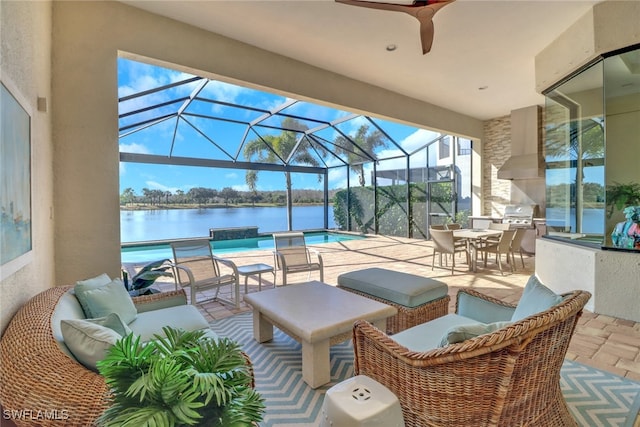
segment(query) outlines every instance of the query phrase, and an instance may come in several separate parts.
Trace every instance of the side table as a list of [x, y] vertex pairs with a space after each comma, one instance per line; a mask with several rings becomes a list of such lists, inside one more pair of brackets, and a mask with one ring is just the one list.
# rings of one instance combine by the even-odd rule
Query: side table
[[261, 263], [246, 265], [237, 267], [238, 274], [245, 277], [244, 283], [245, 285], [245, 294], [248, 293], [248, 286], [247, 282], [249, 276], [258, 275], [259, 291], [261, 291], [262, 280], [261, 277], [262, 273], [271, 272], [274, 276], [274, 287], [275, 285], [276, 274], [273, 267], [269, 265]]

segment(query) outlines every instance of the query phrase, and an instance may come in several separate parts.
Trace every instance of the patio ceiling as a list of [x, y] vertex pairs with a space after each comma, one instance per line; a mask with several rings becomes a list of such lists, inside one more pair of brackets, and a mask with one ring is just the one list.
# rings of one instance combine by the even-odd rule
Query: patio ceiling
[[[293, 1], [280, 0], [258, 1], [157, 1], [125, 0], [126, 4], [179, 21], [342, 75], [482, 120], [508, 115], [512, 110], [545, 102], [543, 96], [536, 92], [534, 58], [596, 4], [599, 0], [457, 0], [438, 11], [434, 18], [435, 34], [431, 52], [423, 56], [420, 46], [418, 21], [407, 14], [349, 6], [329, 0]], [[397, 48], [389, 52], [386, 47], [393, 44]]]
[[[438, 140], [441, 134], [404, 125], [256, 90], [198, 76], [174, 72], [179, 78], [170, 83], [124, 95], [119, 98], [119, 136], [121, 144], [121, 161], [144, 163], [215, 167], [254, 170], [287, 170], [291, 172], [322, 173], [329, 167], [352, 166], [369, 162], [405, 156]], [[144, 141], [145, 153], [127, 152], [127, 147], [136, 147], [135, 141]], [[121, 67], [130, 60], [120, 58]], [[137, 67], [153, 67], [150, 65], [136, 63]]]

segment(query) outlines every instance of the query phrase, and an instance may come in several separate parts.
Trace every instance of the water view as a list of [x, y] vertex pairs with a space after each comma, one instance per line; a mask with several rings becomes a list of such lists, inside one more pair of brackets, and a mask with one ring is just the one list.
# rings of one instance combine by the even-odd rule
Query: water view
[[[258, 233], [268, 233], [287, 230], [287, 213], [285, 207], [244, 207], [240, 208], [182, 209], [120, 211], [121, 237], [121, 242], [125, 243], [209, 236], [209, 228], [222, 228], [246, 226], [258, 226]], [[293, 208], [293, 230], [323, 229], [323, 206], [299, 206]], [[333, 216], [333, 209], [329, 205], [329, 229], [336, 228]]]

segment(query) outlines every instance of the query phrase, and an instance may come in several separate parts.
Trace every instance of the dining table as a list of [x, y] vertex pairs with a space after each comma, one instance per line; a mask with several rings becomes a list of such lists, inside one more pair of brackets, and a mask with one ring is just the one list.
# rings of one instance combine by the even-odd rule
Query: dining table
[[482, 241], [490, 237], [495, 237], [500, 236], [502, 232], [501, 230], [484, 229], [461, 229], [457, 230], [453, 230], [454, 239], [466, 241], [467, 247], [467, 251], [471, 260], [469, 264], [469, 271], [477, 272], [477, 255], [481, 245]]

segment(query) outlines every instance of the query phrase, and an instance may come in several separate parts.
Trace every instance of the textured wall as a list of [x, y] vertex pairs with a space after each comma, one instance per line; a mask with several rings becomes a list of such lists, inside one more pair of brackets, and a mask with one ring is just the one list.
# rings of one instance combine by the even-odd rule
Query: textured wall
[[32, 163], [31, 167], [32, 209], [32, 251], [19, 266], [7, 268], [8, 263], [3, 268], [0, 286], [0, 332], [4, 331], [10, 320], [21, 305], [33, 295], [55, 284], [53, 274], [54, 255], [53, 250], [53, 196], [52, 157], [53, 147], [51, 135], [51, 111], [37, 111], [37, 97], [46, 98], [50, 108], [51, 2], [47, 1], [31, 2], [2, 0], [0, 4], [0, 79], [31, 115], [31, 149]]
[[511, 128], [510, 115], [486, 121], [484, 125], [484, 131], [485, 137], [482, 152], [482, 166], [483, 172], [482, 177], [483, 199], [483, 203], [481, 215], [494, 216], [502, 216], [504, 212], [504, 206], [510, 202], [511, 192], [511, 181], [507, 180], [499, 180], [497, 177], [497, 171], [511, 155]]

